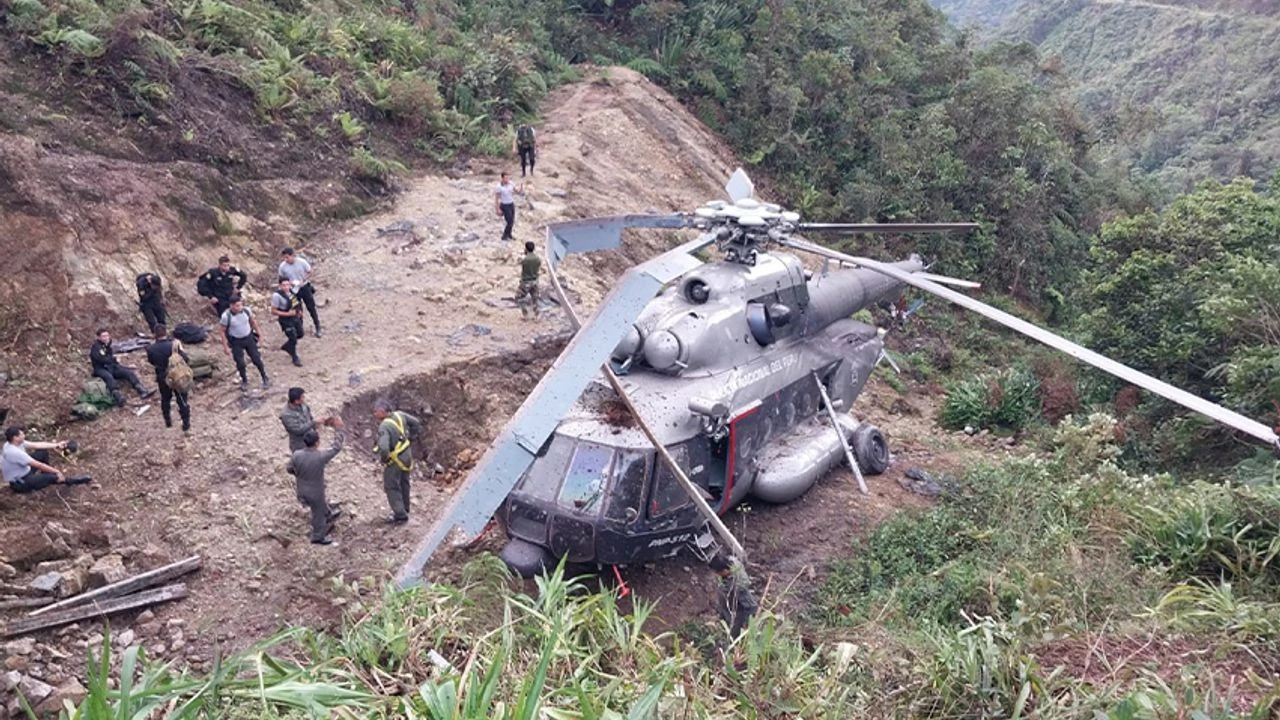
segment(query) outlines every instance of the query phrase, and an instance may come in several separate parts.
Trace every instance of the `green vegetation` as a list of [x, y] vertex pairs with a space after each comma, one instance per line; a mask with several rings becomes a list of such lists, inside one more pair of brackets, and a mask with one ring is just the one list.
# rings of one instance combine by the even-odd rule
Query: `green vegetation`
[[[435, 586], [385, 594], [373, 608], [358, 608], [337, 634], [290, 630], [194, 676], [145, 661], [137, 648], [124, 652], [120, 687], [108, 686], [110, 639], [93, 652], [86, 699], [66, 719], [147, 717], [161, 708], [174, 718], [265, 718], [580, 719], [852, 717], [977, 718], [1263, 718], [1280, 704], [1273, 674], [1280, 654], [1280, 604], [1275, 603], [1280, 495], [1275, 486], [1246, 490], [1127, 474], [1115, 467], [1114, 420], [1098, 414], [1081, 423], [1064, 423], [1047, 459], [1026, 458], [971, 471], [926, 512], [899, 515], [877, 529], [831, 570], [803, 636], [794, 621], [765, 610], [736, 641], [723, 628], [686, 622], [679, 634], [650, 635], [646, 629], [653, 607], [643, 602], [624, 613], [610, 590], [594, 592], [557, 572], [540, 580], [534, 596], [516, 590], [499, 560], [486, 555], [467, 567], [460, 587]], [[1253, 677], [1223, 675], [1245, 667]]]
[[1224, 181], [1240, 174], [1262, 180], [1280, 164], [1280, 121], [1275, 111], [1276, 89], [1273, 79], [1280, 56], [1280, 17], [1276, 3], [1263, 0], [1160, 0], [1156, 2], [1102, 2], [1091, 0], [933, 0], [959, 21], [983, 23], [992, 37], [1034, 42], [1048, 67], [1073, 78], [1073, 91], [1083, 111], [1093, 118], [1101, 155], [1123, 169], [1133, 168], [1156, 179], [1169, 196], [1191, 191], [1199, 181], [1210, 178]]
[[946, 429], [957, 430], [970, 426], [974, 428], [1000, 428], [1018, 430], [1039, 419], [1041, 406], [1039, 381], [1031, 371], [1025, 368], [1015, 367], [992, 374], [975, 376], [955, 383], [949, 388], [941, 411], [940, 422]]

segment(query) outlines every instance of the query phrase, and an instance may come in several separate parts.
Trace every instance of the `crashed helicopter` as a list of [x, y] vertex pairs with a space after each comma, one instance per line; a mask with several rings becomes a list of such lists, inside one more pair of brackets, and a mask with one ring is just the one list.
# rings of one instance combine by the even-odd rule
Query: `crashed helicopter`
[[[552, 283], [578, 331], [474, 469], [396, 579], [401, 586], [421, 582], [424, 565], [450, 532], [461, 542], [480, 533], [496, 512], [510, 539], [501, 556], [516, 571], [529, 576], [563, 559], [576, 564], [625, 565], [715, 544], [711, 531], [740, 558], [745, 552], [717, 517], [750, 497], [781, 504], [799, 497], [836, 464], [847, 460], [861, 485], [863, 472], [882, 473], [891, 459], [883, 434], [874, 426], [854, 421], [849, 412], [883, 354], [882, 331], [849, 317], [862, 309], [897, 298], [908, 285], [935, 294], [1276, 447], [1280, 445], [1271, 428], [1157, 380], [945, 286], [977, 284], [930, 274], [918, 255], [892, 264], [851, 256], [802, 240], [800, 233], [938, 232], [971, 230], [974, 224], [820, 224], [800, 222], [799, 214], [754, 199], [750, 180], [738, 169], [726, 187], [731, 201], [713, 201], [690, 214], [620, 216], [549, 225], [546, 250]], [[587, 323], [581, 324], [562, 290], [554, 268], [568, 253], [617, 248], [625, 228], [697, 228], [699, 237], [627, 271]], [[790, 251], [809, 252], [839, 264], [811, 274]], [[693, 254], [713, 247], [723, 259], [705, 264]]]

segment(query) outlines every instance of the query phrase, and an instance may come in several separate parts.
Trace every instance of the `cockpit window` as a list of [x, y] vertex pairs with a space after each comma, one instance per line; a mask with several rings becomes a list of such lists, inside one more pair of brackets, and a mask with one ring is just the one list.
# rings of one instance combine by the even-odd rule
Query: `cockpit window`
[[[658, 464], [657, 475], [649, 507], [649, 518], [656, 518], [689, 505], [693, 502], [663, 461], [655, 459]], [[676, 463], [687, 474], [689, 470], [688, 450], [683, 444], [669, 447], [669, 451]]]
[[575, 447], [575, 441], [558, 434], [554, 434], [545, 454], [538, 456], [531, 465], [517, 487], [518, 490], [540, 500], [550, 501], [555, 499], [561, 480], [564, 476]]
[[580, 441], [565, 477], [559, 496], [558, 501], [561, 506], [580, 512], [594, 512], [598, 509], [603, 498], [607, 476], [614, 454], [614, 449]]
[[653, 454], [619, 450], [613, 473], [613, 485], [609, 492], [609, 500], [606, 510], [606, 516], [611, 519], [629, 523], [639, 517], [643, 512], [644, 494], [646, 489], [647, 471], [646, 460]]

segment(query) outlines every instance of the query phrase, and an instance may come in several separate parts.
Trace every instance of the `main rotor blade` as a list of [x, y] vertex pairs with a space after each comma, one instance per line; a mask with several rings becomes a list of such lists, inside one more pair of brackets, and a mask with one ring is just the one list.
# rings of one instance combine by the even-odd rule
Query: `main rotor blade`
[[977, 229], [981, 226], [976, 223], [799, 223], [796, 228], [802, 232], [830, 232], [844, 234], [878, 234], [899, 232], [904, 233], [920, 233], [962, 231]]
[[783, 238], [779, 244], [871, 269], [948, 300], [1100, 369], [1221, 423], [1252, 436], [1280, 450], [1280, 439], [1272, 429], [1263, 424], [1122, 364], [1021, 319], [912, 273], [903, 271], [889, 264], [863, 258], [851, 256], [802, 240]]

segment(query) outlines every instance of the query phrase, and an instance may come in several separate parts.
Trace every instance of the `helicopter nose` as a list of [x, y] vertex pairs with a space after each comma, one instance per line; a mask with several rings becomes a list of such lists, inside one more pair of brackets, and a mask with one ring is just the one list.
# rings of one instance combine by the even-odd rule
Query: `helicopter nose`
[[529, 578], [546, 571], [549, 567], [553, 567], [555, 562], [549, 551], [542, 547], [518, 538], [512, 538], [500, 553], [500, 557], [511, 569], [522, 577]]

